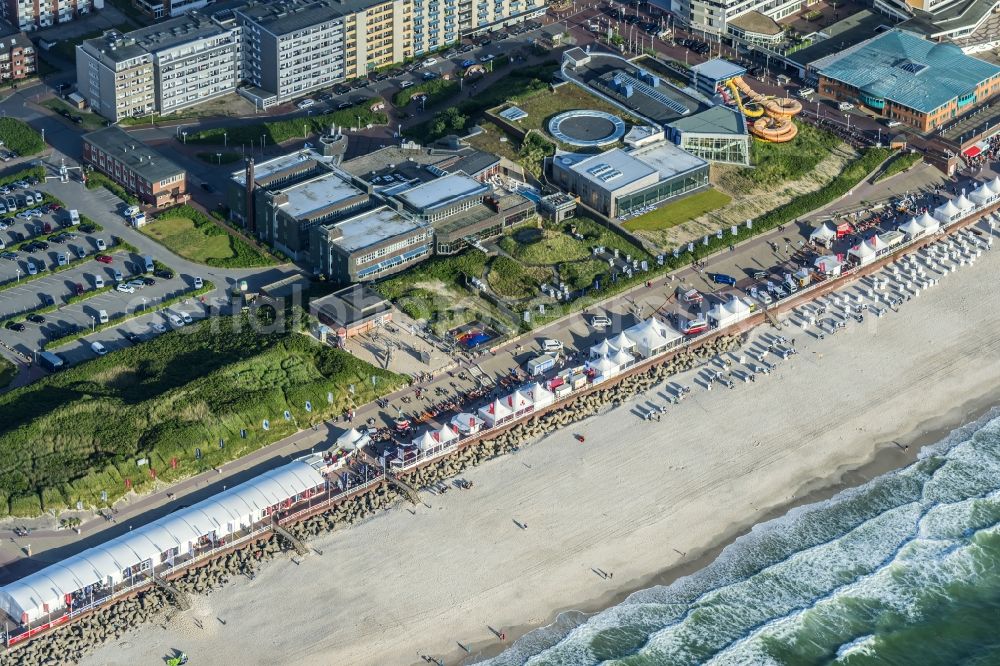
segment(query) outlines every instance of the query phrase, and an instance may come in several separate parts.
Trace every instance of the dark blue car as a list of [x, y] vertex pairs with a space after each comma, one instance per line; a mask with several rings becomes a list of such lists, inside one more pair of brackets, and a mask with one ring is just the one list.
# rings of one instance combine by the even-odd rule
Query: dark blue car
[[736, 279], [730, 275], [719, 273], [707, 273], [708, 277], [714, 282], [718, 284], [724, 284], [732, 286], [736, 286]]

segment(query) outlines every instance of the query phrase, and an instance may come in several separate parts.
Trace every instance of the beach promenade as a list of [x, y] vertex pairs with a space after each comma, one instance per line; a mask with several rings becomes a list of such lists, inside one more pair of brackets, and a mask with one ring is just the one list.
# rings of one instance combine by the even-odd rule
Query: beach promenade
[[[655, 393], [641, 397], [464, 474], [475, 484], [473, 491], [424, 496], [428, 506], [400, 506], [362, 524], [310, 542], [322, 552], [301, 560], [279, 559], [250, 581], [239, 580], [210, 596], [195, 598], [193, 610], [176, 614], [165, 627], [149, 625], [91, 655], [84, 664], [128, 664], [152, 661], [174, 649], [184, 649], [196, 663], [369, 664], [421, 664], [425, 655], [453, 664], [507, 646], [524, 630], [549, 623], [561, 609], [595, 610], [615, 602], [621, 595], [702, 565], [702, 558], [764, 518], [850, 476], [858, 480], [883, 470], [864, 467], [876, 459], [882, 469], [911, 461], [921, 440], [965, 421], [995, 401], [996, 377], [1000, 376], [1000, 302], [992, 285], [1000, 265], [1000, 251], [995, 249], [883, 318], [871, 317], [823, 340], [787, 327], [781, 333], [797, 339], [798, 354], [778, 364], [776, 372], [730, 390], [704, 391], [693, 372], [677, 379], [695, 390], [682, 404], [670, 407], [660, 423], [639, 418], [646, 402], [665, 403]], [[583, 444], [572, 437], [577, 431], [587, 435]], [[764, 327], [754, 337], [775, 335]]]

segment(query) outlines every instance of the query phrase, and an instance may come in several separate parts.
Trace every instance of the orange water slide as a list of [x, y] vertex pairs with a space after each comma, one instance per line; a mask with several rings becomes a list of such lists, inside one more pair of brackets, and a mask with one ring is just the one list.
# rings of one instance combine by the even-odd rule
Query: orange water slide
[[792, 116], [799, 114], [803, 110], [800, 101], [790, 98], [779, 98], [762, 94], [754, 90], [740, 77], [734, 77], [731, 82], [739, 91], [762, 109], [765, 115], [752, 121], [749, 128], [752, 134], [768, 141], [775, 142], [785, 142], [793, 140], [797, 134], [797, 128], [791, 120]]

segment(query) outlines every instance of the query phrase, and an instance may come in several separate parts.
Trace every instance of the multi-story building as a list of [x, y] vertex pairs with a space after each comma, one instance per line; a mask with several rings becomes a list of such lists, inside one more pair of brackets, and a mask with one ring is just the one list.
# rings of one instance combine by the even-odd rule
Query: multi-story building
[[403, 214], [386, 205], [337, 222], [324, 224], [315, 229], [318, 265], [317, 271], [340, 283], [366, 281], [393, 274], [429, 257], [432, 252], [433, 231], [427, 223], [415, 217]]
[[[729, 26], [733, 19], [755, 12], [763, 16], [760, 18], [776, 21], [796, 13], [811, 4], [810, 0], [671, 0], [668, 7], [677, 17], [679, 21], [700, 32], [710, 35], [725, 37], [732, 33]], [[747, 26], [741, 25], [736, 30], [740, 32], [747, 30]]]
[[169, 17], [177, 17], [194, 10], [200, 9], [209, 4], [209, 0], [133, 0], [134, 5], [154, 19], [159, 19]]
[[151, 114], [156, 111], [152, 54], [115, 31], [109, 31], [102, 37], [85, 41], [76, 47], [77, 89], [95, 112], [113, 121], [124, 118]]
[[904, 123], [922, 132], [935, 130], [976, 109], [1000, 94], [1000, 67], [964, 54], [960, 47], [950, 43], [935, 43], [908, 32], [896, 29], [883, 33], [833, 55], [817, 60], [811, 64], [819, 79], [818, 91], [821, 96], [857, 103], [886, 118]]
[[408, 0], [388, 0], [360, 8], [347, 18], [345, 78], [353, 78], [367, 75], [369, 71], [401, 61], [414, 55], [413, 34], [413, 4]]
[[436, 50], [459, 41], [462, 35], [473, 34], [521, 22], [545, 14], [546, 8], [545, 0], [413, 0], [413, 55], [419, 55]]
[[117, 126], [109, 126], [83, 136], [83, 160], [119, 184], [144, 202], [157, 208], [186, 201], [186, 175], [183, 169], [156, 151], [132, 137]]
[[49, 27], [58, 23], [63, 23], [73, 20], [94, 10], [103, 8], [103, 0], [5, 0], [1, 5], [4, 19], [20, 30], [27, 31]]
[[37, 53], [32, 43], [25, 34], [21, 32], [0, 37], [0, 81], [16, 81], [34, 76], [37, 71]]
[[235, 10], [238, 23], [242, 26], [244, 66], [244, 76], [249, 86], [240, 92], [264, 108], [328, 86], [346, 77], [348, 16], [365, 7], [366, 0], [280, 0], [269, 4], [251, 4]]
[[123, 35], [113, 31], [77, 46], [78, 89], [94, 110], [113, 120], [155, 112], [170, 113], [233, 92], [239, 83], [240, 42], [238, 32], [195, 12]]

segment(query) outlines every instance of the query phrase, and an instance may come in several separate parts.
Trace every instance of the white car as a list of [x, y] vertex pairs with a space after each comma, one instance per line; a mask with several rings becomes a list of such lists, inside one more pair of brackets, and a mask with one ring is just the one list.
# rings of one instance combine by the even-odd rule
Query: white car
[[308, 98], [304, 98], [306, 99], [301, 100], [296, 104], [297, 108], [302, 109], [306, 109], [312, 107], [316, 103], [314, 99]]
[[854, 104], [847, 102], [839, 102], [838, 105], [838, 109], [842, 111], [848, 111], [854, 109]]
[[183, 327], [185, 323], [181, 317], [174, 313], [169, 313], [167, 316], [170, 322], [173, 326], [178, 328]]
[[122, 282], [123, 278], [123, 276], [120, 270], [116, 269], [114, 269], [113, 274], [115, 283], [116, 282]]
[[543, 351], [547, 352], [552, 351], [559, 352], [563, 350], [564, 346], [562, 342], [558, 340], [554, 339], [544, 339], [541, 344]]
[[770, 305], [773, 301], [770, 295], [767, 291], [763, 289], [759, 289], [756, 293], [756, 298], [760, 301], [765, 305]]
[[415, 85], [415, 82], [411, 80], [404, 80], [399, 83], [399, 87], [402, 91], [402, 89], [406, 89]]
[[95, 289], [102, 289], [105, 285], [103, 277], [97, 274], [94, 279]]
[[186, 312], [182, 311], [178, 311], [178, 315], [182, 318], [185, 324], [189, 324], [193, 323], [192, 317]]
[[98, 250], [103, 251], [107, 249], [107, 247], [105, 241], [101, 238], [97, 238], [95, 241]]
[[203, 281], [201, 277], [199, 276], [195, 276], [194, 279], [194, 288], [199, 289], [203, 287]]
[[75, 251], [77, 258], [82, 259], [86, 257], [86, 250], [81, 247], [77, 247], [76, 246]]
[[151, 322], [150, 325], [157, 333], [164, 333], [167, 331], [166, 327], [162, 324], [158, 322]]
[[432, 57], [425, 60], [422, 62], [423, 67], [430, 67], [435, 65], [438, 61], [437, 59]]
[[38, 272], [38, 268], [34, 262], [28, 261], [27, 264], [27, 271], [28, 275], [36, 275]]
[[101, 356], [106, 355], [108, 350], [98, 341], [94, 341], [96, 342], [91, 343], [91, 348], [97, 355]]
[[116, 290], [122, 293], [126, 293], [131, 294], [135, 292], [135, 288], [125, 283], [121, 283], [117, 285]]

